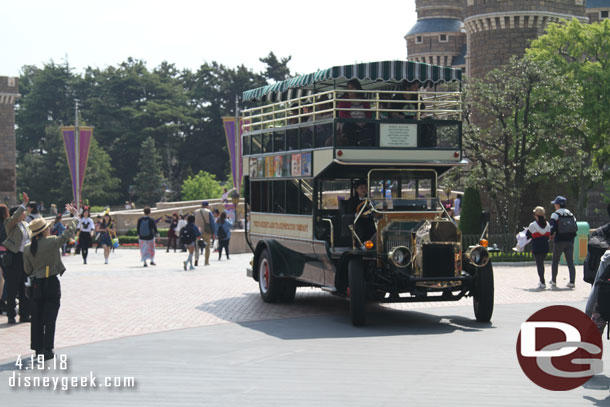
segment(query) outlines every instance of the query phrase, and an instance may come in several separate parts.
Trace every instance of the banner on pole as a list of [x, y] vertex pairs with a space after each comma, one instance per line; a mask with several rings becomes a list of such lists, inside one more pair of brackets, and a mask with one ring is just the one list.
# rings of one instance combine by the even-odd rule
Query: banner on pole
[[232, 176], [233, 178], [233, 186], [239, 191], [241, 186], [243, 171], [242, 155], [241, 136], [241, 129], [243, 121], [240, 117], [238, 127], [236, 130], [235, 121], [235, 117], [223, 117], [223, 124], [225, 131], [228, 150], [230, 155]]
[[[72, 187], [74, 202], [78, 204], [81, 196], [77, 196], [78, 191], [82, 191], [82, 188], [86, 170], [93, 129], [93, 127], [79, 126], [78, 153], [79, 160], [76, 162], [77, 155], [76, 150], [77, 142], [76, 144], [75, 129], [74, 126], [61, 127], [61, 131], [64, 143], [68, 165], [72, 182]], [[77, 181], [77, 167], [79, 178]]]

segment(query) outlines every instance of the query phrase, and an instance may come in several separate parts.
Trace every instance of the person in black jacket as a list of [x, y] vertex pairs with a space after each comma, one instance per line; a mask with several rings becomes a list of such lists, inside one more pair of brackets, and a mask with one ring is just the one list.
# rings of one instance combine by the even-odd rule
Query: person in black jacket
[[569, 210], [565, 208], [566, 200], [563, 196], [557, 196], [551, 203], [555, 206], [555, 211], [551, 216], [550, 222], [551, 226], [551, 239], [554, 243], [553, 247], [552, 270], [552, 279], [550, 283], [552, 288], [556, 287], [556, 279], [558, 272], [558, 267], [561, 255], [563, 252], [569, 271], [569, 276], [570, 280], [566, 288], [575, 288], [575, 277], [576, 273], [573, 259], [574, 241], [576, 234], [575, 232], [562, 232], [559, 227], [559, 217], [573, 217], [575, 223], [576, 221], [574, 216]]

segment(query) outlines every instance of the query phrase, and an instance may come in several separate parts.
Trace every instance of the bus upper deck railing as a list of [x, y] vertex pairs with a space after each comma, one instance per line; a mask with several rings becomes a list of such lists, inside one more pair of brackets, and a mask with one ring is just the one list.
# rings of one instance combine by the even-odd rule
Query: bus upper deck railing
[[442, 92], [420, 91], [349, 90], [358, 98], [349, 98], [346, 91], [331, 90], [252, 108], [242, 110], [243, 120], [242, 129], [244, 133], [271, 128], [338, 118], [363, 118], [379, 120], [386, 119], [410, 119], [421, 120], [429, 118], [440, 120], [462, 120], [462, 107], [461, 92], [446, 91]]

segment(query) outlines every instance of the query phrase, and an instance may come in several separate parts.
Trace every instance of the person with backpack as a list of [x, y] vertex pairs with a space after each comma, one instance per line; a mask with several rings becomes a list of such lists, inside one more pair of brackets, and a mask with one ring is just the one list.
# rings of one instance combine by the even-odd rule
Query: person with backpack
[[533, 210], [535, 220], [531, 222], [527, 229], [526, 236], [532, 240], [532, 253], [535, 259], [539, 278], [538, 289], [545, 289], [546, 287], [544, 275], [544, 260], [549, 250], [549, 238], [551, 231], [551, 227], [545, 218], [545, 211], [543, 207], [539, 206]]
[[[213, 213], [209, 208], [209, 203], [203, 200], [201, 209], [198, 210], [194, 213], [196, 225], [200, 228], [202, 239], [205, 245], [205, 265], [208, 266], [209, 262], [211, 243], [212, 238], [216, 232], [216, 224]], [[195, 257], [195, 266], [198, 266], [199, 257], [200, 255], [199, 250], [196, 250]]]
[[226, 212], [222, 212], [219, 218], [216, 235], [218, 239], [218, 248], [219, 256], [218, 260], [221, 261], [222, 249], [225, 248], [226, 258], [229, 259], [229, 245], [231, 234], [232, 224], [231, 220], [227, 218]]
[[190, 264], [189, 270], [194, 270], [195, 268], [193, 265], [193, 254], [196, 250], [196, 242], [198, 237], [201, 236], [201, 232], [195, 223], [195, 215], [189, 215], [187, 219], [187, 224], [181, 229], [180, 236], [181, 243], [187, 248], [189, 254], [188, 255], [187, 260], [183, 262], [183, 266], [185, 271], [187, 270], [187, 266]]
[[556, 279], [558, 272], [558, 267], [561, 255], [563, 252], [569, 271], [569, 282], [566, 287], [571, 289], [575, 287], [575, 277], [576, 273], [573, 258], [573, 253], [574, 239], [577, 234], [577, 229], [576, 218], [569, 210], [565, 208], [566, 198], [562, 196], [557, 196], [551, 203], [555, 206], [555, 211], [551, 216], [550, 222], [551, 226], [551, 239], [554, 243], [553, 249], [552, 266], [552, 279], [550, 283], [552, 289], [556, 287]]
[[144, 209], [144, 216], [138, 219], [137, 226], [137, 231], [139, 239], [139, 245], [141, 256], [141, 260], [143, 263], [143, 267], [147, 267], [147, 261], [150, 260], [150, 265], [154, 266], [157, 264], [154, 262], [155, 252], [155, 239], [158, 233], [156, 222], [149, 216], [151, 212], [150, 207], [146, 206]]

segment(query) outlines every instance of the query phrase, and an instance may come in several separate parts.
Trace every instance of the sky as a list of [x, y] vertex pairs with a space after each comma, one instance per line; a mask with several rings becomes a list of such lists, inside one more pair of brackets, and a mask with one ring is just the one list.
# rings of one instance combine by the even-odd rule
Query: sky
[[193, 0], [160, 1], [156, 0], [20, 0], [3, 2], [1, 9], [0, 37], [3, 46], [0, 61], [0, 76], [19, 76], [22, 65], [35, 65], [40, 67], [49, 62], [62, 63], [66, 61], [80, 74], [88, 66], [102, 68], [118, 65], [129, 57], [146, 61], [150, 70], [165, 61], [175, 64], [177, 68], [195, 70], [205, 62], [215, 61], [231, 68], [243, 64], [255, 71], [262, 71], [264, 66], [258, 59], [273, 51], [277, 57], [292, 57], [289, 67], [293, 73], [305, 74], [332, 66], [357, 62], [406, 59], [405, 35], [416, 22], [415, 0], [352, 1], [332, 0], [281, 1], [269, 0], [250, 1], [236, 0], [197, 1]]

